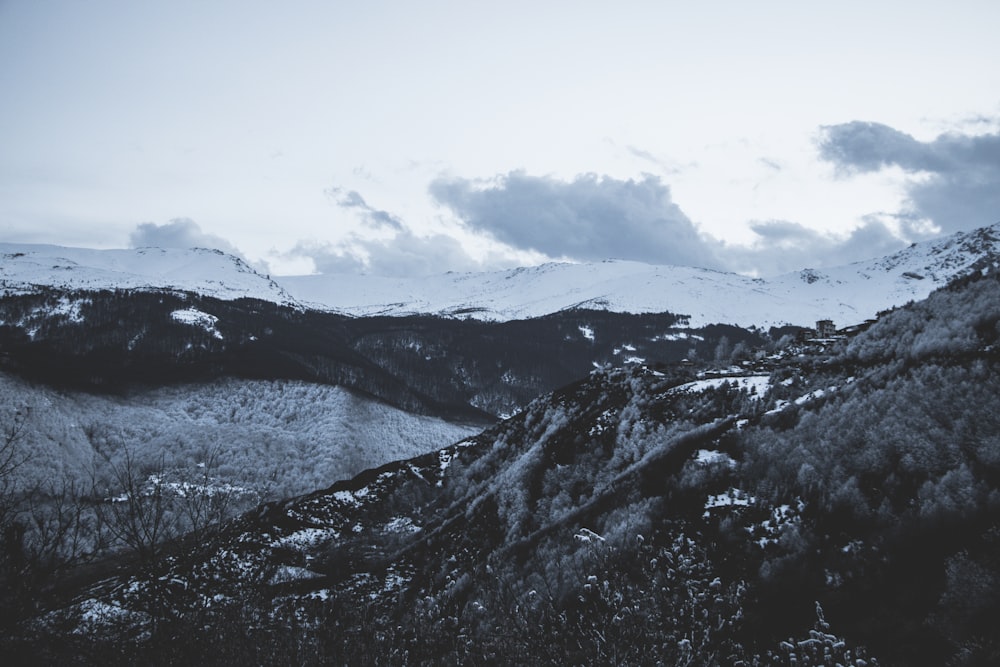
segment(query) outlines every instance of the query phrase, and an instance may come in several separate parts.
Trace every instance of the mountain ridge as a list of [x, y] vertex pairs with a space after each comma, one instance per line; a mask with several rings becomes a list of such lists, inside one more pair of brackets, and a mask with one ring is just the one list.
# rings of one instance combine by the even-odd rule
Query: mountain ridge
[[831, 319], [842, 325], [860, 323], [881, 311], [923, 298], [960, 274], [1000, 260], [1000, 223], [991, 226], [909, 246], [891, 255], [820, 270], [806, 269], [769, 278], [758, 278], [706, 269], [615, 260], [586, 264], [550, 263], [495, 272], [447, 274], [405, 279], [349, 275], [286, 276], [279, 279], [300, 302], [357, 316], [425, 313], [490, 320], [527, 319], [578, 307], [631, 313], [668, 312], [686, 315], [692, 328], [715, 323], [762, 327], [811, 324], [820, 319]]
[[217, 250], [144, 248], [132, 250], [95, 250], [24, 244], [0, 244], [0, 293], [15, 294], [51, 287], [69, 291], [111, 289], [186, 291], [222, 299], [257, 298], [296, 308], [309, 308], [358, 317], [423, 315], [501, 321], [535, 318], [575, 308], [634, 313], [670, 312], [685, 315], [693, 328], [716, 323], [763, 328], [793, 324], [807, 326], [821, 319], [831, 319], [841, 325], [860, 323], [882, 311], [922, 298], [961, 274], [1000, 262], [1000, 228], [999, 224], [912, 245], [891, 255], [820, 270], [806, 269], [769, 278], [759, 278], [705, 269], [614, 260], [597, 263], [552, 263], [492, 272], [454, 273], [402, 278], [347, 274], [269, 277], [261, 274], [240, 259]]
[[279, 305], [298, 307], [296, 300], [271, 278], [260, 274], [242, 259], [219, 250], [206, 248], [150, 248], [98, 250], [51, 245], [0, 243], [0, 296], [35, 292], [41, 288], [52, 288], [67, 291], [135, 290], [191, 292], [226, 300], [252, 298], [270, 301]]

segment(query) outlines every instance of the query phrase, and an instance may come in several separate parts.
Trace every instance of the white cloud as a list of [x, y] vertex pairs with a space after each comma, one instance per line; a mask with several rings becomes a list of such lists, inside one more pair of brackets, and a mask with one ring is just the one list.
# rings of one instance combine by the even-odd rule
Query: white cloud
[[129, 237], [129, 244], [131, 248], [148, 247], [177, 248], [188, 248], [199, 247], [216, 249], [242, 257], [240, 251], [232, 244], [221, 237], [203, 232], [196, 222], [188, 218], [176, 218], [167, 223], [160, 225], [149, 222], [138, 224]]

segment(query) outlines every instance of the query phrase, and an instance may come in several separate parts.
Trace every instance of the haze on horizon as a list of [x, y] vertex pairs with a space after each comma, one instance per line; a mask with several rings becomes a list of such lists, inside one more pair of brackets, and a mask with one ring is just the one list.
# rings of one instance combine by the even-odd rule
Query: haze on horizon
[[132, 3], [10, 0], [0, 6], [0, 241], [103, 247], [207, 245], [235, 252], [273, 274], [359, 272], [398, 276], [507, 267], [551, 260], [592, 261], [608, 258], [698, 266], [762, 275], [844, 263], [892, 252], [910, 242], [1000, 221], [1000, 94], [1000, 44], [992, 33], [1000, 21], [1000, 5], [983, 0], [936, 3], [846, 1], [821, 8], [783, 0], [676, 7], [654, 2], [467, 3], [378, 1], [355, 7], [309, 0], [281, 4], [220, 2]]

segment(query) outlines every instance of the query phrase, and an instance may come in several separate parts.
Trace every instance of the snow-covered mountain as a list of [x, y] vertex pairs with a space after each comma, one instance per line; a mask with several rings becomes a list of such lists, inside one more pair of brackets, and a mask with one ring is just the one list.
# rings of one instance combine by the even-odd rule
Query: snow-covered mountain
[[47, 287], [71, 290], [136, 289], [184, 291], [227, 300], [246, 297], [358, 316], [427, 314], [495, 321], [535, 318], [574, 308], [635, 313], [674, 313], [688, 316], [691, 328], [720, 323], [744, 326], [810, 325], [820, 319], [832, 319], [839, 325], [858, 323], [892, 307], [923, 298], [958, 275], [1000, 261], [1000, 224], [910, 246], [892, 255], [822, 270], [807, 269], [766, 279], [689, 267], [653, 265], [616, 259], [598, 263], [553, 263], [504, 271], [442, 274], [415, 278], [392, 278], [364, 275], [283, 276], [275, 280], [260, 274], [240, 259], [216, 250], [146, 248], [131, 250], [93, 250], [40, 245], [0, 244], [0, 294], [24, 293]]
[[256, 271], [241, 259], [218, 250], [205, 249], [145, 248], [126, 250], [98, 250], [45, 245], [0, 243], [0, 295], [34, 292], [41, 287], [69, 290], [162, 290], [191, 292], [226, 300], [249, 297], [271, 301], [284, 305], [294, 305], [295, 301], [281, 286]]
[[960, 274], [1000, 257], [1000, 223], [989, 227], [913, 245], [892, 255], [819, 271], [810, 269], [766, 279], [688, 267], [652, 265], [627, 261], [580, 264], [554, 263], [499, 272], [453, 273], [417, 278], [391, 278], [351, 275], [322, 275], [282, 277], [280, 282], [302, 303], [355, 315], [399, 315], [425, 313], [493, 320], [528, 319], [575, 307], [633, 313], [666, 312], [689, 315], [692, 328], [718, 322], [740, 326], [809, 325], [820, 319], [831, 319], [842, 325], [860, 322], [885, 309], [922, 298]]

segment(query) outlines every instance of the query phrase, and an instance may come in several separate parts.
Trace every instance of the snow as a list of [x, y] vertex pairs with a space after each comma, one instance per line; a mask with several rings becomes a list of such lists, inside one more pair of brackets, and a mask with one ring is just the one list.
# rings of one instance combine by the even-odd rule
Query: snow
[[756, 498], [741, 490], [731, 488], [725, 494], [709, 495], [705, 504], [705, 509], [708, 510], [721, 507], [742, 506], [749, 506], [757, 502]]
[[[926, 297], [932, 290], [969, 271], [986, 252], [1000, 254], [1000, 225], [913, 245], [893, 255], [818, 271], [807, 269], [765, 279], [692, 267], [664, 266], [617, 260], [594, 263], [552, 263], [503, 271], [443, 274], [420, 277], [395, 278], [369, 275], [333, 274], [282, 277], [276, 281], [257, 273], [241, 259], [216, 250], [143, 248], [131, 250], [96, 250], [25, 244], [0, 244], [0, 294], [35, 291], [39, 285], [72, 289], [154, 289], [189, 291], [224, 299], [251, 297], [297, 307], [305, 303], [317, 308], [356, 315], [404, 315], [422, 313], [500, 321], [538, 317], [569, 309], [591, 309], [636, 313], [669, 312], [690, 317], [685, 326], [695, 328], [718, 322], [747, 327], [792, 324], [812, 326], [819, 319], [831, 319], [839, 325], [857, 324], [889, 308]], [[663, 334], [665, 340], [684, 339], [683, 331]], [[592, 326], [583, 325], [580, 333], [590, 339]]]
[[661, 334], [656, 336], [651, 339], [652, 342], [665, 341], [696, 340], [703, 341], [705, 337], [695, 334], [683, 331], [679, 332], [673, 332]]
[[755, 542], [762, 549], [770, 545], [777, 544], [784, 526], [799, 523], [801, 513], [805, 507], [804, 501], [797, 499], [795, 508], [788, 504], [783, 504], [771, 509], [770, 518], [764, 520], [760, 523], [746, 526], [745, 530], [752, 536], [757, 535]]
[[274, 548], [286, 547], [301, 550], [305, 550], [316, 546], [322, 543], [330, 540], [339, 538], [339, 534], [336, 530], [315, 528], [310, 527], [292, 533], [275, 540], [270, 544]]
[[789, 401], [782, 399], [778, 399], [775, 403], [775, 407], [772, 409], [764, 413], [766, 415], [772, 415], [777, 414], [781, 412], [789, 405], [790, 405]]
[[[587, 308], [631, 313], [670, 312], [689, 316], [692, 329], [712, 323], [765, 326], [787, 324], [812, 325], [819, 319], [831, 319], [839, 325], [855, 324], [875, 316], [879, 311], [925, 297], [934, 289], [970, 269], [984, 251], [1000, 253], [1000, 224], [989, 228], [914, 245], [893, 255], [818, 271], [805, 270], [765, 279], [689, 267], [659, 266], [627, 261], [571, 264], [557, 263], [497, 272], [453, 273], [414, 278], [344, 275], [287, 276], [279, 279], [289, 292], [304, 303], [356, 315], [432, 313], [440, 315], [495, 320], [532, 318], [572, 308]], [[924, 280], [909, 279], [907, 272], [925, 276]]]
[[[889, 308], [923, 298], [952, 279], [971, 270], [986, 252], [1000, 254], [1000, 224], [917, 244], [891, 255], [819, 271], [807, 269], [766, 279], [684, 266], [661, 266], [621, 260], [575, 264], [558, 262], [509, 270], [399, 278], [368, 275], [332, 274], [281, 277], [276, 281], [258, 273], [239, 257], [203, 248], [140, 248], [132, 250], [97, 250], [46, 245], [0, 243], [0, 295], [35, 291], [40, 285], [68, 289], [150, 289], [188, 291], [223, 299], [256, 298], [296, 307], [307, 303], [317, 308], [355, 315], [405, 315], [421, 313], [499, 321], [537, 317], [569, 309], [582, 308], [634, 313], [673, 313], [690, 317], [686, 325], [695, 328], [715, 323], [765, 327], [786, 324], [811, 325], [821, 319], [831, 319], [839, 325], [857, 324]], [[682, 340], [684, 332], [663, 333], [663, 340]], [[594, 329], [586, 324], [579, 331], [589, 339]]]
[[799, 405], [799, 406], [823, 397], [829, 393], [837, 392], [838, 387], [834, 386], [830, 386], [825, 389], [818, 389], [810, 392], [799, 397], [794, 400], [795, 405]]
[[579, 329], [582, 335], [587, 339], [591, 341], [595, 341], [595, 336], [593, 328], [585, 325], [580, 325]]
[[79, 625], [73, 629], [73, 633], [85, 635], [96, 632], [98, 628], [116, 625], [120, 627], [126, 624], [136, 627], [149, 619], [148, 614], [132, 611], [115, 604], [105, 602], [90, 597], [81, 602], [76, 606], [79, 613]]
[[320, 578], [322, 575], [302, 567], [287, 565], [281, 565], [275, 571], [271, 578], [269, 584], [274, 585], [296, 581]]
[[59, 315], [63, 316], [71, 322], [76, 323], [82, 323], [84, 320], [81, 310], [82, 305], [91, 303], [89, 299], [71, 299], [65, 296], [60, 298], [56, 306], [49, 311], [51, 315]]
[[671, 394], [678, 393], [696, 393], [703, 392], [709, 389], [717, 389], [725, 385], [734, 385], [739, 389], [747, 392], [753, 397], [759, 400], [770, 389], [770, 375], [755, 375], [753, 376], [727, 376], [698, 380], [671, 388], [667, 393]]
[[726, 453], [713, 450], [703, 449], [699, 449], [695, 454], [694, 461], [703, 465], [708, 465], [718, 463], [723, 463], [731, 467], [736, 467], [737, 462]]
[[0, 243], [0, 294], [34, 292], [40, 287], [52, 287], [70, 290], [130, 290], [149, 289], [193, 292], [226, 300], [255, 298], [298, 307], [294, 298], [274, 281], [258, 273], [240, 258], [212, 249], [143, 248], [127, 250], [98, 250], [35, 244]]
[[219, 318], [215, 316], [192, 308], [181, 310], [176, 310], [171, 313], [171, 318], [178, 322], [203, 329], [217, 339], [222, 340], [224, 336], [215, 328]]
[[578, 533], [574, 534], [574, 539], [583, 543], [591, 543], [598, 542], [602, 543], [606, 541], [604, 537], [585, 527], [581, 527]]
[[384, 531], [388, 533], [413, 533], [420, 532], [422, 528], [414, 524], [411, 518], [402, 516], [398, 516], [393, 518], [385, 524]]
[[338, 491], [332, 494], [336, 500], [343, 504], [355, 507], [360, 507], [362, 504], [361, 500], [369, 495], [370, 491], [369, 487], [363, 487], [354, 491]]
[[[207, 470], [214, 486], [223, 487], [225, 483], [257, 490], [266, 487], [279, 496], [292, 496], [320, 488], [391, 461], [410, 458], [477, 434], [482, 427], [411, 414], [341, 388], [296, 381], [221, 379], [215, 381], [136, 390], [125, 396], [51, 389], [0, 372], [0, 416], [28, 407], [46, 417], [26, 421], [24, 436], [32, 445], [32, 457], [20, 470], [26, 484], [46, 482], [55, 471], [69, 471], [83, 484], [92, 460], [103, 460], [94, 448], [106, 446], [108, 452], [120, 452], [120, 442], [133, 442], [135, 455], [154, 457], [165, 451], [167, 470], [190, 469], [185, 477], [167, 476], [167, 483], [184, 479], [201, 484], [207, 469], [194, 466], [206, 462], [206, 452], [217, 451], [213, 470]], [[431, 481], [439, 479], [435, 465]]]

